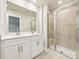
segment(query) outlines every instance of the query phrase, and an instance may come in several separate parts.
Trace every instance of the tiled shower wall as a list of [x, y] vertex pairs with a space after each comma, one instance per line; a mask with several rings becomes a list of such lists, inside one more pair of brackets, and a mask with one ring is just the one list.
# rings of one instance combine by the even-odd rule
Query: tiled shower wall
[[71, 50], [75, 51], [76, 45], [76, 31], [75, 33], [76, 29], [75, 26], [76, 28], [76, 23], [75, 25], [76, 21], [76, 6], [74, 6], [69, 8], [68, 8], [58, 12], [57, 15], [57, 45], [62, 47], [67, 48]]

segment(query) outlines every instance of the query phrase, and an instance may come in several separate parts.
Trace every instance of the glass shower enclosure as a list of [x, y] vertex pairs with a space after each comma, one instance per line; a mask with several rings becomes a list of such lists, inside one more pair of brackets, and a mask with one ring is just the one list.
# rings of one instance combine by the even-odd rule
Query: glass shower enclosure
[[77, 14], [76, 16], [77, 11], [77, 7], [76, 4], [73, 4], [73, 5], [66, 8], [65, 7], [56, 11], [53, 13], [48, 14], [48, 44], [49, 42], [48, 48], [49, 48], [58, 52], [72, 59], [76, 59], [76, 47], [77, 43], [76, 38], [76, 18]]

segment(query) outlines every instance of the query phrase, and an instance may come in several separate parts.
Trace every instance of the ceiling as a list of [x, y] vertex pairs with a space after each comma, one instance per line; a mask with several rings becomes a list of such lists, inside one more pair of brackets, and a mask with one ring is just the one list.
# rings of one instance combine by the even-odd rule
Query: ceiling
[[34, 3], [33, 0], [26, 0], [32, 3], [39, 7], [39, 6], [43, 5], [46, 1], [47, 0], [34, 0], [37, 2]]
[[[49, 11], [53, 11], [59, 7], [72, 1], [76, 1], [74, 0], [47, 0]], [[59, 5], [59, 1], [62, 1], [61, 5], [60, 3]]]
[[[48, 8], [50, 12], [53, 11], [59, 7], [70, 2], [74, 1], [76, 0], [37, 0], [35, 1], [37, 2], [33, 3], [33, 0], [26, 0], [30, 2], [31, 2], [36, 5], [36, 6], [40, 6], [47, 2], [48, 6]], [[62, 1], [61, 5], [60, 3], [59, 5], [59, 1]]]

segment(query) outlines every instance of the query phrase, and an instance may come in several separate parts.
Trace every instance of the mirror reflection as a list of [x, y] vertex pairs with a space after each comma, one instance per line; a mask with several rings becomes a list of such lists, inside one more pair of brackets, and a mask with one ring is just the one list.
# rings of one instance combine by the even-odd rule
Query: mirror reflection
[[12, 3], [8, 2], [7, 3], [7, 16], [8, 26], [8, 30], [7, 28], [8, 32], [35, 32], [36, 30], [36, 25], [37, 13], [35, 12], [33, 12], [24, 8]]

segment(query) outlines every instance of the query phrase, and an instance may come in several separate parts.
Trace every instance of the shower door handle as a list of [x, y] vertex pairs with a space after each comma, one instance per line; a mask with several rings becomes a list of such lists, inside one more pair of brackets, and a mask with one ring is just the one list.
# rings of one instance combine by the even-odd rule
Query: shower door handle
[[21, 47], [21, 52], [23, 52], [23, 44]]

